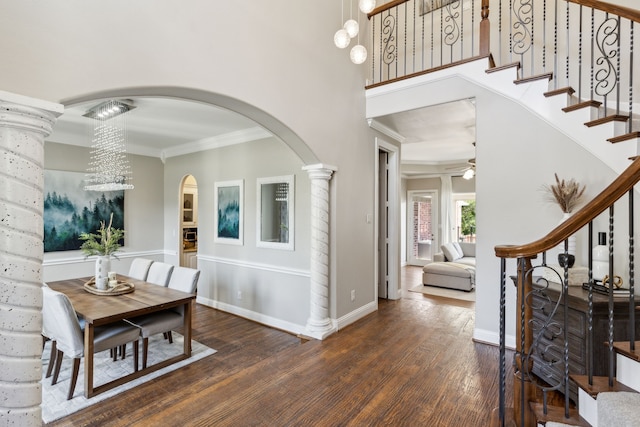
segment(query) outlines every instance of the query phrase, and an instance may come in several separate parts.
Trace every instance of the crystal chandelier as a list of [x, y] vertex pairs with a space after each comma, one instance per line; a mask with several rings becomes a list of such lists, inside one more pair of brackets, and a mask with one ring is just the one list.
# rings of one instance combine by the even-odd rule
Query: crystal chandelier
[[92, 147], [89, 164], [87, 170], [84, 189], [91, 191], [111, 191], [133, 189], [134, 187], [130, 182], [133, 178], [127, 155], [126, 146], [126, 113], [134, 108], [133, 103], [129, 101], [108, 100], [90, 109], [82, 116], [94, 119], [92, 142]]

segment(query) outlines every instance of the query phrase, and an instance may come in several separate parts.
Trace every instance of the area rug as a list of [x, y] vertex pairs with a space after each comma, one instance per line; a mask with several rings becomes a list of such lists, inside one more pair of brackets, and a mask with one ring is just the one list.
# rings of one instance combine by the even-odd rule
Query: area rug
[[432, 286], [425, 286], [421, 284], [413, 288], [409, 289], [410, 292], [423, 293], [421, 294], [443, 297], [467, 301], [475, 301], [475, 289], [469, 292], [458, 290], [443, 288]]
[[[44, 378], [49, 364], [50, 348], [50, 342], [47, 343], [43, 351], [42, 402], [42, 418], [44, 423], [48, 423], [123, 392], [143, 383], [215, 353], [217, 351], [192, 340], [192, 353], [191, 357], [158, 370], [88, 399], [84, 395], [84, 363], [81, 362], [76, 388], [72, 399], [67, 401], [72, 365], [72, 360], [66, 356], [63, 360], [57, 384], [52, 386], [51, 381], [52, 377]], [[94, 361], [94, 386], [100, 385], [133, 372], [133, 346], [129, 343], [125, 359], [119, 359], [115, 363], [107, 351], [95, 354]], [[164, 339], [162, 333], [149, 338], [148, 366], [182, 353], [184, 340], [183, 336], [173, 331], [173, 345]]]

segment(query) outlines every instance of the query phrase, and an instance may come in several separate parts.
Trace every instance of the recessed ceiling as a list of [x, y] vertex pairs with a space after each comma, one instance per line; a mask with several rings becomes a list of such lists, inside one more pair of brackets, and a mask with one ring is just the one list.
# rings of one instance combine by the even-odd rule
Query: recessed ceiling
[[378, 117], [373, 120], [372, 127], [392, 137], [401, 142], [401, 160], [404, 175], [419, 174], [429, 172], [441, 172], [445, 170], [444, 166], [450, 167], [455, 165], [468, 166], [468, 161], [475, 157], [476, 125], [475, 99], [461, 100]]
[[[130, 153], [159, 157], [167, 157], [173, 153], [182, 154], [199, 150], [215, 144], [225, 144], [231, 141], [240, 142], [244, 139], [250, 140], [271, 135], [252, 120], [229, 110], [198, 102], [174, 99], [153, 97], [137, 97], [132, 99], [136, 108], [126, 113], [127, 131], [127, 148]], [[66, 108], [64, 114], [60, 117], [47, 141], [90, 147], [94, 120], [82, 116], [90, 108], [103, 100], [97, 101], [74, 105]]]
[[[127, 125], [127, 148], [130, 153], [163, 158], [273, 136], [252, 120], [229, 110], [198, 102], [163, 97], [131, 97], [136, 108], [126, 113]], [[405, 176], [452, 171], [446, 167], [467, 165], [468, 160], [475, 157], [475, 103], [471, 98], [375, 118], [372, 127], [402, 142], [401, 157], [402, 171]], [[87, 110], [104, 100], [97, 100], [67, 107], [60, 117], [47, 141], [90, 147], [94, 120], [82, 116]]]

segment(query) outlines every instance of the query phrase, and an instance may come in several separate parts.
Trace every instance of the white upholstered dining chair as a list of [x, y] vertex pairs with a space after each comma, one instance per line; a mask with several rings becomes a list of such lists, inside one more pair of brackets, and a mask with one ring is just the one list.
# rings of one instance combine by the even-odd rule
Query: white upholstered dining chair
[[148, 275], [150, 267], [153, 262], [153, 260], [142, 258], [135, 258], [132, 262], [129, 269], [128, 276], [136, 279], [145, 281]]
[[[53, 290], [47, 287], [43, 287], [43, 323], [46, 330], [56, 342], [57, 351], [55, 359], [55, 369], [53, 374], [52, 385], [57, 383], [62, 361], [65, 354], [73, 359], [73, 368], [67, 400], [73, 397], [80, 365], [80, 359], [84, 354], [84, 335], [74, 309], [68, 297], [62, 293]], [[138, 351], [139, 329], [123, 321], [94, 328], [94, 353], [115, 348], [130, 342], [134, 342], [134, 370], [138, 372]]]
[[153, 262], [149, 268], [148, 274], [146, 280], [147, 282], [162, 286], [167, 287], [171, 276], [174, 269], [174, 266], [170, 264], [161, 262]]
[[[172, 338], [171, 331], [181, 328], [184, 323], [184, 307], [179, 307], [173, 308], [126, 320], [140, 329], [140, 335], [143, 339], [143, 345], [142, 366], [144, 370], [147, 365], [148, 343], [148, 338], [153, 335], [162, 333], [166, 333], [170, 343], [173, 343]], [[200, 270], [183, 267], [175, 267], [171, 276], [168, 287], [174, 289], [189, 293], [195, 293], [197, 289], [197, 285], [200, 273]]]

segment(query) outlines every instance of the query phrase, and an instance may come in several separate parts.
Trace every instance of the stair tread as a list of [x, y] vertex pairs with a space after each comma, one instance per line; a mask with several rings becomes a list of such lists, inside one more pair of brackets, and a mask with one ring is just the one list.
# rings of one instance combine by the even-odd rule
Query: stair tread
[[561, 88], [545, 92], [544, 95], [546, 97], [550, 97], [558, 95], [571, 95], [576, 91], [571, 87], [565, 87]]
[[547, 414], [544, 414], [544, 407], [542, 403], [531, 402], [530, 406], [535, 414], [537, 422], [544, 425], [548, 422], [555, 422], [584, 427], [592, 427], [585, 419], [581, 417], [576, 409], [570, 409], [569, 418], [565, 418], [565, 412], [564, 407], [552, 406], [547, 406]]
[[614, 342], [614, 349], [619, 353], [629, 358], [640, 362], [640, 341], [635, 341], [635, 350], [631, 350], [630, 341], [620, 341], [618, 342]]
[[592, 100], [582, 102], [578, 103], [562, 108], [562, 111], [566, 112], [570, 112], [578, 110], [583, 108], [594, 107], [600, 107], [602, 103], [598, 101]]
[[520, 84], [541, 80], [552, 80], [554, 74], [550, 73], [543, 73], [545, 74], [536, 75], [515, 80], [514, 83], [516, 84]]
[[585, 123], [586, 126], [591, 127], [607, 123], [614, 121], [628, 121], [629, 117], [624, 115], [611, 115], [609, 116], [608, 116], [593, 120]]
[[614, 137], [608, 139], [606, 140], [612, 143], [616, 143], [634, 139], [639, 138], [640, 138], [640, 130], [635, 132], [628, 133]]
[[608, 376], [593, 376], [593, 385], [589, 385], [588, 376], [584, 375], [570, 375], [570, 378], [575, 382], [578, 387], [582, 389], [592, 397], [596, 397], [600, 392], [619, 392], [617, 391], [636, 392], [631, 388], [619, 382], [615, 379], [614, 380], [613, 386], [609, 386]]
[[513, 63], [512, 63], [500, 66], [495, 66], [486, 70], [485, 72], [488, 73], [492, 73], [512, 68], [520, 69], [520, 64], [519, 62], [515, 62]]

